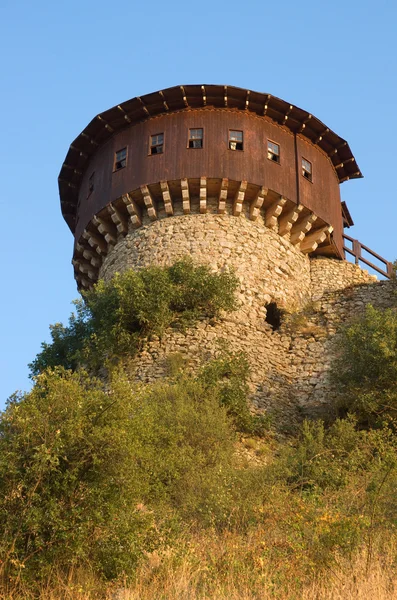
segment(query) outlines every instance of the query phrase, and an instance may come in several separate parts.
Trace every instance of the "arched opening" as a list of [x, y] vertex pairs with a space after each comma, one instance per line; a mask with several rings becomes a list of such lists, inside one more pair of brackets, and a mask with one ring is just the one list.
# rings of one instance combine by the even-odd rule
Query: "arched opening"
[[265, 319], [267, 323], [271, 325], [272, 329], [275, 331], [279, 329], [281, 325], [282, 318], [282, 314], [283, 314], [282, 310], [278, 308], [276, 302], [272, 302], [266, 305], [267, 313]]

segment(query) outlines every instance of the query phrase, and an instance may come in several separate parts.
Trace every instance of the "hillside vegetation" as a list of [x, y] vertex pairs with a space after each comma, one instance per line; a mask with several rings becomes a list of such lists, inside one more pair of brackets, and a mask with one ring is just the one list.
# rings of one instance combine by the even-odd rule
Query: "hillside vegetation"
[[101, 282], [79, 302], [68, 324], [51, 326], [52, 343], [45, 343], [31, 365], [34, 382], [31, 392], [11, 397], [0, 419], [0, 598], [49, 600], [101, 598], [150, 599], [331, 599], [367, 598], [383, 600], [397, 597], [396, 561], [397, 473], [397, 311], [377, 311], [370, 305], [362, 318], [354, 320], [339, 335], [339, 355], [332, 372], [339, 394], [330, 399], [330, 421], [305, 421], [296, 437], [279, 438], [266, 417], [251, 413], [248, 403], [248, 358], [220, 349], [219, 356], [192, 374], [180, 355], [169, 355], [168, 376], [156, 384], [139, 384], [128, 379], [128, 364], [147, 336], [161, 336], [167, 327], [186, 328], [200, 319], [217, 318], [225, 311], [234, 310], [237, 282], [233, 274], [215, 274], [184, 259], [170, 268], [151, 268], [116, 276], [110, 283]]

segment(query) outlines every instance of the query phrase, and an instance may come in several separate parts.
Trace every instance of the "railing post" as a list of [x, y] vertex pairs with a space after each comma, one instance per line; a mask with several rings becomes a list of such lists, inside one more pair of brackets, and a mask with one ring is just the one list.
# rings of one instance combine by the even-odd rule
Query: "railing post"
[[387, 262], [387, 275], [389, 278], [390, 279], [394, 278], [396, 274], [394, 268], [393, 263], [389, 262]]
[[359, 265], [359, 260], [361, 257], [361, 245], [359, 241], [355, 239], [353, 239], [352, 250], [355, 257], [355, 264], [358, 265]]

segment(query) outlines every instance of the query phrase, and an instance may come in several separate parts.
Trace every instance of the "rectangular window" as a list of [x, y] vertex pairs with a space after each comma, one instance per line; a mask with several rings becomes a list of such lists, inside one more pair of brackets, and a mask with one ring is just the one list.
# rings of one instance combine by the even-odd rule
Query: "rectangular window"
[[196, 129], [189, 129], [189, 138], [188, 147], [191, 148], [202, 148], [203, 146], [203, 130], [202, 128], [198, 128]]
[[268, 139], [267, 148], [267, 155], [268, 159], [274, 161], [272, 162], [280, 163], [280, 148], [279, 144], [277, 144], [269, 140]]
[[126, 166], [127, 158], [127, 149], [126, 147], [121, 149], [115, 153], [114, 170], [114, 171], [118, 171]]
[[229, 149], [234, 150], [238, 150], [242, 151], [243, 149], [243, 132], [241, 131], [233, 130], [229, 130]]
[[307, 180], [312, 181], [312, 163], [302, 157], [302, 174]]
[[163, 153], [164, 140], [164, 136], [163, 132], [158, 134], [152, 135], [150, 138], [150, 155], [160, 154]]
[[88, 191], [87, 198], [89, 197], [94, 190], [94, 180], [95, 172], [93, 172], [89, 178], [88, 185]]

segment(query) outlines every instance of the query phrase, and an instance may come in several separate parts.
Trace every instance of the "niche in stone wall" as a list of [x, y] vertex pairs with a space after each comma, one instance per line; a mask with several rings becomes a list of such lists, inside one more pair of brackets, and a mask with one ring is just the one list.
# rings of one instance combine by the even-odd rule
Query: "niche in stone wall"
[[281, 325], [282, 321], [283, 311], [278, 307], [276, 302], [271, 302], [265, 306], [267, 312], [265, 320], [272, 328], [275, 331], [279, 329]]

